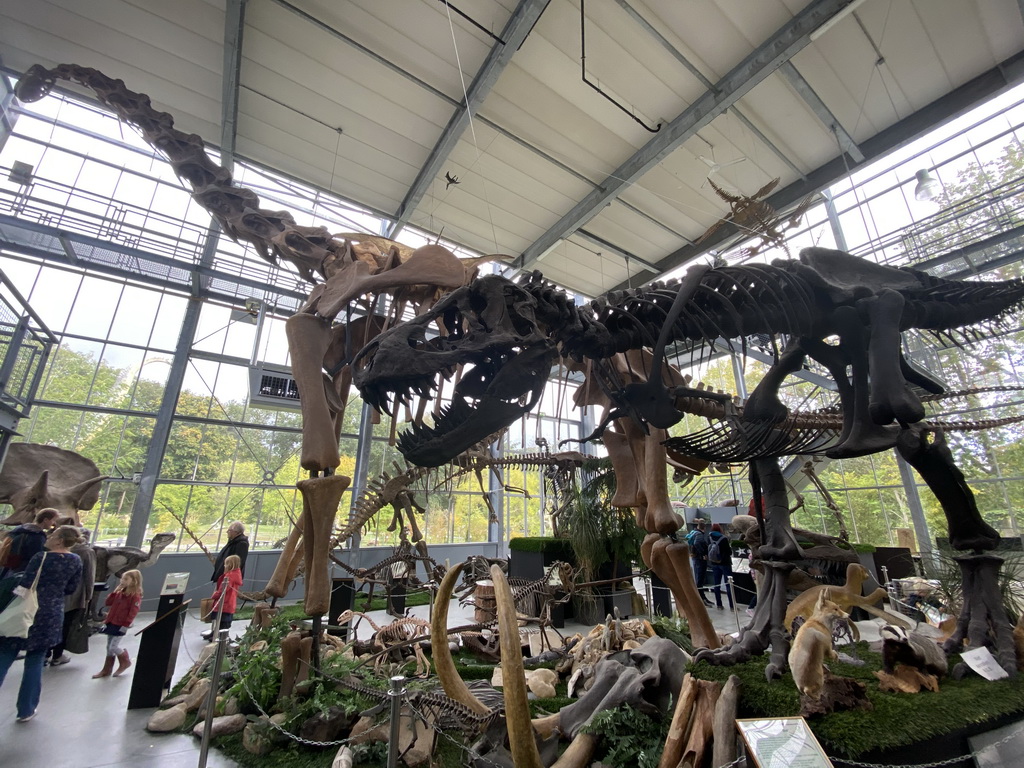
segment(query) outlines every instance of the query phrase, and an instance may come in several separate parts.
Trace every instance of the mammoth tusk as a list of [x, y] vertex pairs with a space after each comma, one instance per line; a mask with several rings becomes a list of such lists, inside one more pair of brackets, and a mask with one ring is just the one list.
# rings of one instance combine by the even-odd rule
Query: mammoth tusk
[[580, 732], [577, 735], [551, 768], [583, 768], [588, 765], [595, 750], [599, 739], [598, 735]]
[[532, 727], [528, 703], [522, 650], [512, 592], [505, 575], [497, 565], [492, 565], [490, 571], [495, 593], [504, 688], [505, 708], [510, 750], [515, 768], [543, 768]]
[[447, 622], [449, 606], [456, 581], [464, 564], [459, 563], [448, 570], [440, 584], [435, 598], [430, 630], [431, 636], [431, 646], [436, 673], [447, 696], [469, 707], [478, 714], [488, 714], [491, 710], [474, 695], [459, 675], [455, 667], [448, 644]]

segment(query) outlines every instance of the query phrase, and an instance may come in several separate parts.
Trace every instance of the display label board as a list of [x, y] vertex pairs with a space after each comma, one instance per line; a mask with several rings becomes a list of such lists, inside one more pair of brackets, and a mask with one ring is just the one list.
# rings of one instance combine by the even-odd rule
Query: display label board
[[739, 719], [735, 722], [747, 748], [747, 754], [758, 768], [833, 768], [832, 764], [803, 717], [784, 717], [779, 718]]
[[186, 590], [190, 574], [185, 571], [180, 573], [170, 573], [166, 574], [160, 595], [169, 595], [184, 594]]

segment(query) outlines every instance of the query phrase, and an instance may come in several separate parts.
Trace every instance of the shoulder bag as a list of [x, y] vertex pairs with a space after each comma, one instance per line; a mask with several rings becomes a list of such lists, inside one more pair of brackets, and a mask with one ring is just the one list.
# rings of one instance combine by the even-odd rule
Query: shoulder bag
[[0, 614], [0, 636], [5, 637], [27, 638], [30, 629], [34, 621], [38, 608], [37, 586], [45, 561], [46, 553], [44, 553], [32, 584], [27, 593], [20, 599], [13, 600]]

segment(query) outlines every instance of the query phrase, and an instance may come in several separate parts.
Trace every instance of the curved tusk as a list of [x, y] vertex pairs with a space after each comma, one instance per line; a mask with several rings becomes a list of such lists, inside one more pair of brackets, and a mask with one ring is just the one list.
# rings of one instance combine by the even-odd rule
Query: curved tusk
[[543, 768], [531, 722], [528, 702], [522, 651], [512, 593], [505, 575], [497, 565], [492, 565], [490, 573], [494, 584], [498, 623], [507, 728], [513, 764], [518, 768]]
[[573, 740], [568, 747], [552, 766], [551, 768], [584, 768], [589, 764], [597, 745], [599, 737], [594, 734], [580, 732]]
[[460, 563], [449, 569], [440, 584], [435, 599], [430, 628], [431, 647], [436, 673], [447, 696], [471, 708], [474, 712], [485, 715], [492, 711], [473, 694], [457, 672], [448, 644], [447, 626], [449, 607], [455, 585], [464, 564]]

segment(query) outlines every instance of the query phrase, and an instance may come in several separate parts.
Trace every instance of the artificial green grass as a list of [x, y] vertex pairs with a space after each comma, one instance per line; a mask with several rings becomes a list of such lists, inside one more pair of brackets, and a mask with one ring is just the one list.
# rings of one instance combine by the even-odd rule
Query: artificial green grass
[[[365, 605], [365, 596], [357, 595], [355, 602], [355, 610], [367, 612], [387, 609], [387, 597], [383, 595], [376, 596], [372, 599], [368, 608]], [[309, 617], [304, 614], [302, 601], [294, 604], [282, 607], [280, 614], [291, 621], [299, 621], [308, 620]], [[428, 605], [432, 596], [426, 591], [408, 593], [405, 603], [406, 607]], [[251, 619], [254, 611], [254, 604], [249, 604], [238, 609], [234, 615], [235, 620]]]
[[[879, 690], [879, 682], [872, 672], [881, 668], [881, 655], [868, 650], [867, 643], [857, 643], [855, 656], [868, 662], [862, 667], [833, 661], [828, 665], [833, 674], [853, 678], [865, 683], [872, 710], [846, 711], [809, 719], [809, 723], [828, 753], [851, 758], [876, 750], [885, 750], [920, 742], [1013, 713], [1024, 712], [1024, 687], [1016, 680], [988, 681], [972, 674], [959, 681], [942, 679], [939, 693], [926, 691], [916, 694], [887, 693]], [[799, 713], [799, 696], [790, 673], [771, 683], [766, 682], [764, 674], [768, 656], [759, 656], [743, 664], [717, 667], [704, 662], [693, 664], [690, 671], [699, 679], [723, 681], [735, 673], [742, 681], [739, 717], [770, 717], [793, 716]], [[950, 668], [960, 659], [954, 655], [950, 660]]]

